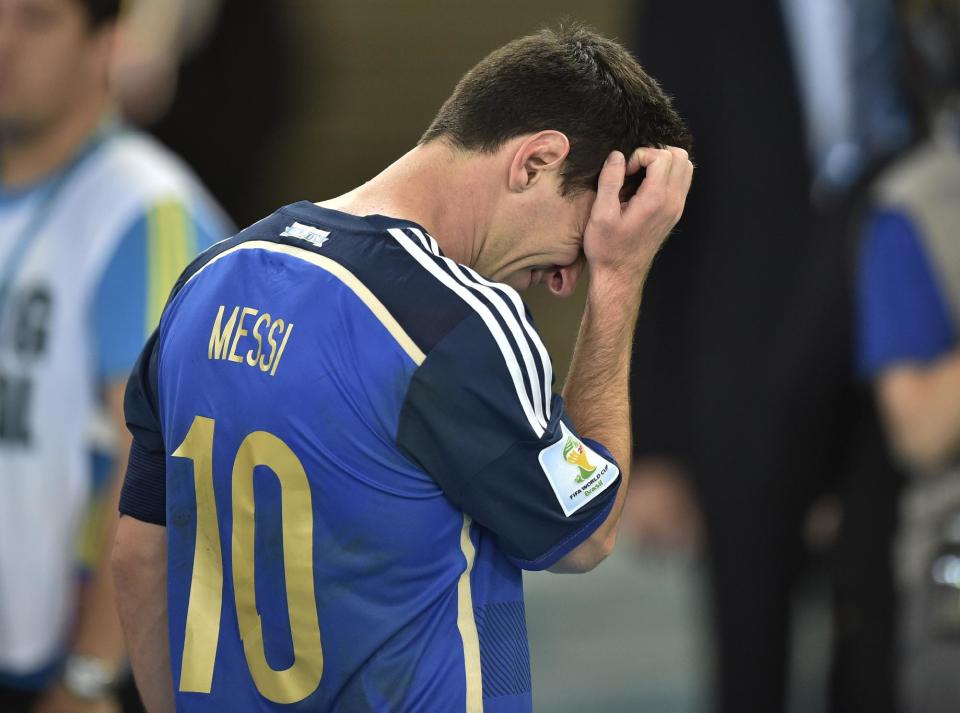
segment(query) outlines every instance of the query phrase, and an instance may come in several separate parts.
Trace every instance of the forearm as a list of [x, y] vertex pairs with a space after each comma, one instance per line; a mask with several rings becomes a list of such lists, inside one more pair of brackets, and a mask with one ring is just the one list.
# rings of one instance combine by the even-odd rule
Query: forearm
[[166, 582], [166, 528], [141, 522], [129, 517], [120, 518], [113, 556], [113, 570], [117, 600], [117, 607], [126, 643], [128, 654], [139, 692], [148, 713], [174, 713], [174, 703], [168, 643]]
[[579, 334], [563, 395], [567, 409], [581, 435], [602, 443], [611, 453], [624, 470], [629, 470], [632, 440], [628, 392], [634, 330], [640, 302], [640, 294], [645, 273], [641, 273], [630, 280], [602, 274], [592, 276]]
[[[116, 609], [112, 578], [109, 565], [118, 517], [117, 511], [121, 478], [119, 472], [115, 472], [103, 506], [104, 520], [100, 537], [100, 552], [91, 580], [83, 590], [80, 603], [76, 634], [71, 647], [71, 653], [94, 657], [107, 663], [115, 670], [119, 669], [124, 659], [123, 637]], [[117, 466], [125, 471], [126, 459], [125, 455]]]
[[105, 396], [106, 405], [114, 427], [117, 454], [103, 507], [103, 521], [99, 535], [99, 552], [92, 580], [83, 592], [72, 652], [101, 659], [118, 669], [124, 658], [123, 637], [117, 613], [110, 562], [118, 520], [118, 506], [123, 477], [126, 472], [131, 438], [125, 426], [122, 407], [124, 383], [118, 379], [107, 386]]
[[881, 391], [884, 410], [895, 448], [907, 462], [921, 470], [936, 470], [954, 461], [960, 453], [960, 351], [956, 351], [930, 367], [922, 369], [904, 369], [885, 378]]
[[[579, 572], [590, 570], [613, 550], [629, 483], [632, 438], [629, 397], [629, 377], [635, 325], [639, 310], [642, 287], [657, 251], [680, 217], [694, 169], [683, 149], [639, 148], [632, 155], [628, 163], [620, 152], [611, 152], [600, 172], [597, 193], [584, 234], [584, 255], [591, 271], [588, 298], [563, 397], [579, 434], [603, 443], [620, 465], [620, 488], [608, 516], [588, 539], [572, 550], [552, 570]], [[620, 195], [625, 175], [632, 175], [643, 167], [647, 172], [636, 194], [624, 203]]]
[[620, 464], [621, 484], [610, 513], [589, 539], [552, 569], [556, 572], [585, 572], [598, 563], [613, 549], [629, 483], [632, 438], [629, 399], [629, 377], [634, 329], [638, 311], [644, 272], [629, 280], [608, 278], [604, 275], [595, 275], [591, 282], [580, 330], [564, 392], [566, 407], [580, 435], [602, 443]]

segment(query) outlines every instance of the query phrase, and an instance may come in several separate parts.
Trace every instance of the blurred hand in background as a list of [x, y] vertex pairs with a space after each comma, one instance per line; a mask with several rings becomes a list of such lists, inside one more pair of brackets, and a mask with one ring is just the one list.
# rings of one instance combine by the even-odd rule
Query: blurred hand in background
[[641, 550], [662, 553], [696, 554], [701, 547], [703, 535], [702, 516], [686, 475], [680, 465], [671, 459], [650, 459], [638, 460], [634, 465], [623, 516], [622, 533], [630, 544]]

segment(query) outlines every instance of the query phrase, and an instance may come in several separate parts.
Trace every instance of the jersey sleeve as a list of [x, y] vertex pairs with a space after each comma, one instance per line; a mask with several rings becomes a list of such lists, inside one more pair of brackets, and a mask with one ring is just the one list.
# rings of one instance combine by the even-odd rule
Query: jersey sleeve
[[619, 483], [619, 468], [603, 445], [579, 437], [560, 397], [550, 393], [548, 357], [521, 333], [495, 333], [477, 315], [466, 318], [432, 350], [413, 376], [400, 417], [397, 443], [412, 461], [431, 475], [452, 503], [494, 534], [502, 550], [517, 566], [531, 570], [549, 568], [587, 538], [609, 515]]
[[166, 496], [165, 461], [165, 448], [160, 425], [157, 380], [157, 329], [148, 340], [136, 362], [127, 384], [124, 404], [125, 420], [133, 438], [119, 504], [120, 513], [151, 524], [165, 525], [166, 520], [165, 507]]
[[914, 225], [905, 214], [894, 211], [881, 211], [872, 216], [867, 225], [863, 243], [858, 283], [858, 353], [859, 371], [863, 377], [872, 378], [888, 367], [901, 363], [926, 363], [937, 358], [956, 345], [956, 337], [946, 305], [928, 257]]
[[133, 220], [120, 239], [107, 265], [94, 297], [93, 315], [98, 374], [103, 382], [126, 378], [146, 339], [157, 324], [171, 288], [184, 267], [199, 253], [227, 234], [227, 227], [203, 216], [180, 201], [171, 199], [157, 202], [149, 206]]

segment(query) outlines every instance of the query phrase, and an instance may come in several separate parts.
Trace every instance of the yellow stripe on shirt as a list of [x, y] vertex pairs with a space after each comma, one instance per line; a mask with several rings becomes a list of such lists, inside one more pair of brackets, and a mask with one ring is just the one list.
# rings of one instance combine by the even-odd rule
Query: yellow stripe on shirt
[[472, 521], [468, 515], [464, 514], [460, 538], [460, 547], [465, 559], [465, 567], [458, 581], [458, 608], [457, 625], [462, 640], [465, 671], [466, 697], [466, 713], [482, 713], [483, 709], [481, 664], [480, 659], [479, 640], [472, 597], [471, 579], [476, 553], [470, 534]]
[[180, 274], [197, 250], [197, 240], [192, 222], [183, 204], [178, 201], [173, 200], [155, 204], [148, 212], [147, 257], [147, 293], [145, 322], [148, 335], [158, 323], [171, 289]]

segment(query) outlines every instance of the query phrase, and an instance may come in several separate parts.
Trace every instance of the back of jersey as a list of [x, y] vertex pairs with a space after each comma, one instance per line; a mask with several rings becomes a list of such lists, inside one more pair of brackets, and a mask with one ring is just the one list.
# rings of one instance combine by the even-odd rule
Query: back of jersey
[[369, 278], [404, 283], [398, 261], [410, 259], [379, 229], [359, 218], [317, 227], [316, 206], [309, 206], [312, 225], [301, 223], [293, 205], [207, 252], [185, 275], [162, 320], [156, 349], [160, 413], [166, 458], [170, 648], [178, 711], [463, 710], [464, 662], [458, 625], [458, 584], [470, 571], [462, 546], [465, 519], [425, 472], [411, 464], [395, 445], [398, 420], [411, 377], [425, 357], [365, 283]]

